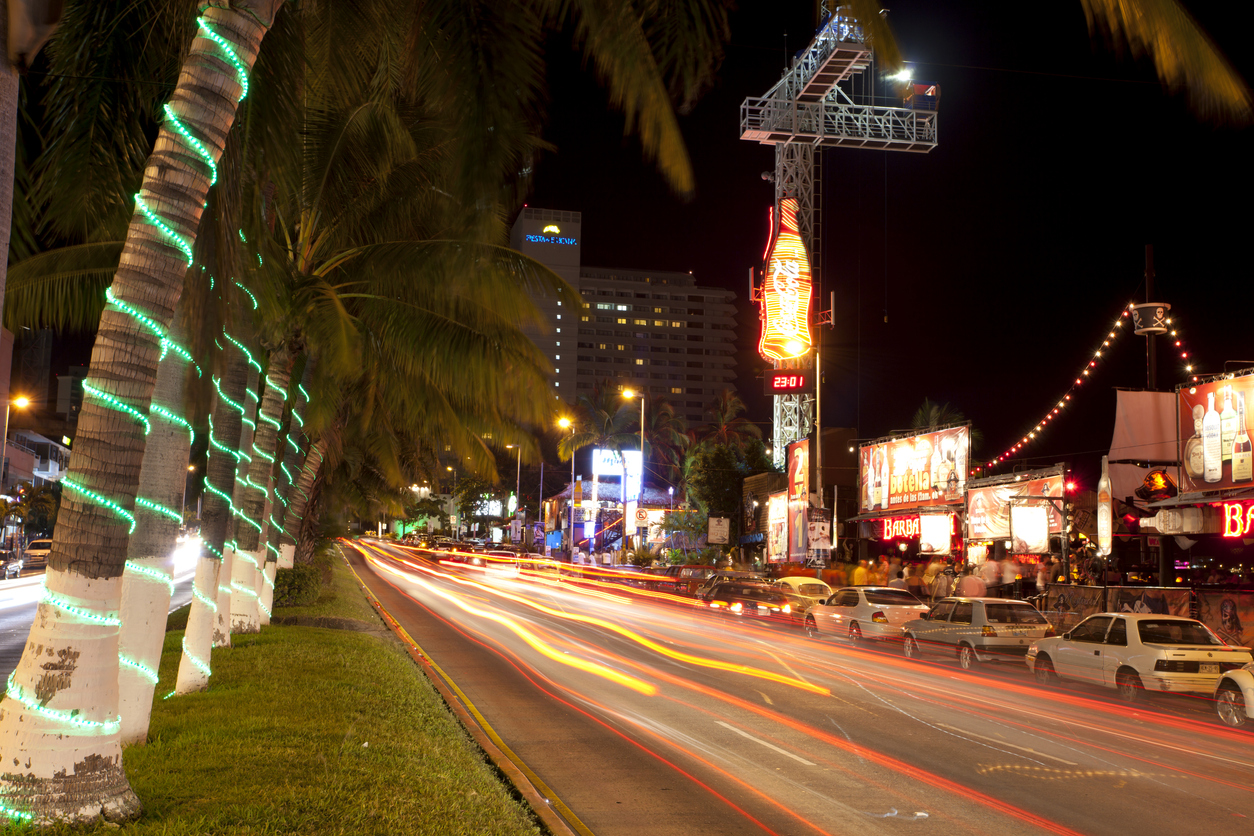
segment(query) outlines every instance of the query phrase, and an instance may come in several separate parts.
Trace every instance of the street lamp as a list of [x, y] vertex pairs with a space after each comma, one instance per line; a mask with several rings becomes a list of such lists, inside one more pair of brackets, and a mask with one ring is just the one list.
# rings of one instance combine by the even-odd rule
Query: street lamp
[[517, 453], [516, 480], [516, 490], [515, 494], [519, 506], [521, 506], [520, 477], [521, 471], [521, 445], [506, 444], [506, 449], [516, 449]]
[[[571, 492], [570, 505], [570, 558], [573, 563], [575, 544], [575, 508], [574, 497], [575, 475], [575, 451], [572, 443], [571, 456], [571, 477], [570, 488]], [[569, 428], [573, 437], [575, 433], [575, 428], [573, 422], [568, 417], [561, 417], [558, 422], [558, 426], [564, 429]]]
[[7, 433], [9, 425], [10, 413], [11, 407], [15, 406], [21, 409], [25, 409], [29, 405], [30, 400], [22, 395], [6, 402], [6, 408], [3, 437], [3, 449], [0, 453], [0, 487], [3, 487], [3, 481], [7, 474]]
[[[645, 409], [645, 394], [643, 389], [639, 392], [640, 400], [640, 443], [641, 465], [641, 482], [638, 492], [638, 506], [643, 498], [644, 451]], [[628, 388], [623, 390], [622, 394], [624, 398], [631, 399], [637, 394], [634, 390]], [[626, 498], [624, 492], [624, 539], [626, 535]], [[624, 472], [627, 470], [624, 465]]]
[[[183, 526], [185, 525], [186, 503], [186, 496], [188, 477], [185, 477], [185, 480], [182, 503], [182, 513], [181, 517]], [[188, 474], [195, 472], [196, 468], [195, 464], [189, 464], [187, 467]]]

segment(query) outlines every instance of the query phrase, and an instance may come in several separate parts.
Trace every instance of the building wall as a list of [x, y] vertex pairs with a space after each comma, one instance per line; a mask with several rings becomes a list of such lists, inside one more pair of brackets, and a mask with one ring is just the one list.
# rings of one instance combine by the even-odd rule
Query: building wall
[[691, 273], [586, 267], [580, 264], [581, 213], [525, 208], [512, 228], [511, 246], [549, 266], [578, 290], [585, 309], [557, 296], [535, 298], [545, 318], [545, 327], [526, 332], [554, 363], [553, 392], [567, 402], [591, 391], [597, 379], [608, 379], [617, 386], [643, 389], [652, 397], [664, 396], [690, 424], [706, 423], [705, 412], [721, 388], [735, 389], [735, 293], [724, 289], [699, 286]]

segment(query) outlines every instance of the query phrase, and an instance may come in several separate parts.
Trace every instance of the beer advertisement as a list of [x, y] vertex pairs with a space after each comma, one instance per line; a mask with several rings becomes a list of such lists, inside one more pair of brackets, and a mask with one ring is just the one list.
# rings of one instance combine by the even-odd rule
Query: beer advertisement
[[917, 435], [893, 439], [862, 446], [859, 453], [860, 507], [862, 512], [895, 511], [958, 502], [965, 491], [970, 445], [970, 427], [965, 425]]

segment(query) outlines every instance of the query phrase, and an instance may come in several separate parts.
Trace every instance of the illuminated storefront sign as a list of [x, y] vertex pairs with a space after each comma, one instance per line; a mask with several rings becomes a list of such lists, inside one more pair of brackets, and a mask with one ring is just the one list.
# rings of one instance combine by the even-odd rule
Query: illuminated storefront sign
[[1049, 554], [1049, 526], [1048, 509], [1043, 505], [1016, 504], [1010, 506], [1010, 515], [1012, 534], [1012, 551], [1017, 554]]
[[863, 446], [859, 450], [860, 507], [863, 512], [899, 510], [957, 502], [965, 491], [970, 440], [969, 426], [962, 426]]
[[[1002, 481], [996, 484], [973, 483], [967, 489], [966, 537], [971, 540], [1010, 540], [1011, 532], [1010, 508], [1014, 497], [1055, 497], [1061, 500], [1064, 495], [1064, 478], [1061, 471], [1045, 476], [1041, 470], [1021, 475], [1018, 481]], [[1049, 534], [1060, 534], [1063, 530], [1063, 515], [1060, 502], [1042, 504], [1046, 509]]]
[[787, 536], [788, 508], [787, 491], [769, 495], [767, 509], [768, 507], [767, 557], [769, 562], [781, 562], [787, 559]]
[[765, 375], [765, 394], [774, 395], [808, 393], [813, 390], [812, 377], [808, 372], [801, 370], [772, 371], [768, 370]]
[[920, 516], [919, 552], [922, 554], [947, 555], [951, 554], [952, 538], [955, 528], [955, 515], [943, 513], [928, 513]]
[[1254, 537], [1254, 502], [1225, 502], [1220, 505], [1222, 513], [1222, 536], [1226, 538], [1247, 538]]
[[537, 243], [554, 244], [572, 246], [578, 243], [576, 238], [572, 237], [563, 237], [540, 234], [528, 234], [523, 237], [528, 243]]
[[[900, 538], [915, 539], [920, 537], [923, 525], [922, 518], [918, 515], [913, 516], [891, 517], [882, 520], [881, 539], [887, 540]], [[956, 533], [956, 516], [951, 514], [935, 514], [926, 516], [942, 520], [945, 533], [951, 535]]]
[[809, 439], [804, 439], [792, 443], [788, 447], [787, 467], [788, 487], [787, 491], [788, 503], [788, 556], [790, 560], [804, 561], [807, 555], [808, 545], [809, 469]]
[[[617, 452], [609, 449], [598, 448], [593, 450], [592, 467], [594, 478], [601, 475], [623, 477], [624, 458], [626, 463], [626, 501], [633, 501], [639, 498], [642, 471], [640, 450], [624, 450], [621, 455]], [[617, 501], [623, 497], [617, 496], [610, 496], [605, 499]]]
[[812, 345], [809, 316], [812, 287], [811, 269], [804, 243], [800, 237], [797, 218], [798, 204], [796, 198], [785, 198], [780, 203], [780, 215], [771, 246], [760, 297], [762, 330], [759, 346], [760, 356], [771, 361], [791, 359], [807, 354]]

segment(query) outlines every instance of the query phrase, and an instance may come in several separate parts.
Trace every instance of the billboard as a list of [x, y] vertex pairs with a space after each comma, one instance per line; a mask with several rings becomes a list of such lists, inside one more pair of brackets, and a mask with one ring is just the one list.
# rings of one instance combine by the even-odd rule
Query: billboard
[[1254, 480], [1250, 432], [1248, 423], [1250, 410], [1254, 408], [1254, 375], [1248, 374], [1180, 388], [1177, 392], [1178, 448], [1181, 466], [1179, 490], [1183, 492], [1251, 487]]
[[[1038, 472], [1021, 476], [1020, 481], [1006, 481], [991, 485], [985, 484], [973, 484], [968, 487], [966, 498], [966, 537], [970, 540], [1007, 540], [1011, 538], [1011, 497], [1034, 496], [1058, 497], [1060, 501], [1064, 494], [1064, 479], [1061, 471], [1046, 476]], [[1038, 503], [1046, 508], [1049, 534], [1060, 534], [1064, 529], [1063, 516], [1059, 508], [1052, 503]]]
[[798, 203], [794, 197], [780, 200], [778, 221], [774, 223], [764, 279], [760, 296], [760, 315], [762, 328], [759, 346], [759, 354], [768, 361], [792, 359], [808, 353], [812, 343], [809, 312], [812, 290], [811, 268], [805, 245], [800, 236], [797, 217]]
[[[594, 479], [601, 475], [623, 478], [623, 459], [626, 459], [626, 492], [625, 501], [635, 501], [639, 499], [642, 468], [641, 454], [639, 450], [626, 450], [621, 452], [608, 449], [598, 448], [593, 450], [592, 467]], [[603, 497], [610, 501], [619, 501], [619, 496]]]
[[965, 490], [970, 443], [970, 430], [967, 425], [861, 446], [859, 453], [860, 507], [862, 512], [899, 510], [945, 504], [958, 501]]
[[787, 560], [787, 536], [788, 506], [787, 491], [769, 495], [767, 507], [768, 512], [767, 537], [767, 561], [772, 562], [781, 562]]
[[809, 468], [809, 439], [802, 439], [788, 445], [787, 464], [788, 556], [790, 560], [804, 561], [807, 556], [808, 544]]

